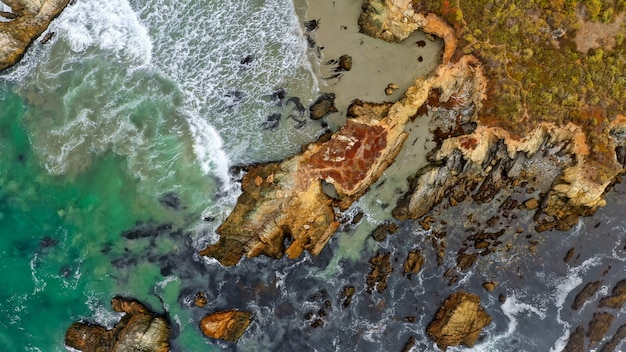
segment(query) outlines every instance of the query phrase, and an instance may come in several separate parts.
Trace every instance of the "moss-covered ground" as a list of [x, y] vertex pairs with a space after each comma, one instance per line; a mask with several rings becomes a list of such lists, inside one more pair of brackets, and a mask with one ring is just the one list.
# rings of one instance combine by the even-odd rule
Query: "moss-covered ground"
[[[438, 14], [454, 27], [460, 41], [456, 55], [473, 54], [482, 61], [489, 79], [488, 98], [479, 115], [480, 121], [486, 125], [503, 127], [518, 136], [522, 136], [539, 122], [552, 122], [560, 126], [572, 121], [584, 129], [592, 153], [590, 161], [602, 166], [607, 157], [614, 158], [614, 151], [609, 148], [609, 124], [617, 115], [626, 112], [626, 28], [623, 23], [626, 0], [478, 0], [472, 1], [450, 0], [413, 0], [413, 7], [421, 12]], [[584, 35], [590, 23], [595, 23], [592, 34], [600, 37], [597, 47], [586, 50], [577, 46], [576, 37]]]

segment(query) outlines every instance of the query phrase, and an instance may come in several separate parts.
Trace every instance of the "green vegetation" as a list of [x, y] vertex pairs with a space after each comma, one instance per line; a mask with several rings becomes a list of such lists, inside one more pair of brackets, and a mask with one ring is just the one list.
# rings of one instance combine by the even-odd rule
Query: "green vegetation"
[[518, 135], [522, 135], [536, 124], [543, 121], [564, 124], [572, 122], [583, 127], [597, 162], [607, 157], [608, 133], [609, 121], [626, 112], [626, 30], [623, 25], [617, 34], [604, 42], [602, 47], [582, 52], [578, 51], [574, 39], [583, 22], [612, 23], [621, 16], [626, 8], [626, 0], [481, 0], [471, 1], [449, 0], [415, 0], [414, 7], [420, 11], [437, 13], [454, 27], [460, 40], [457, 55], [473, 54], [483, 62], [490, 83], [487, 102], [480, 114], [482, 123], [504, 127]]

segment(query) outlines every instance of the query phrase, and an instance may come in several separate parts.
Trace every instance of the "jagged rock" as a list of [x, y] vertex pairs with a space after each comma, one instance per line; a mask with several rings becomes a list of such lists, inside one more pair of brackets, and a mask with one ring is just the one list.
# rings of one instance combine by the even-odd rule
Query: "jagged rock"
[[371, 259], [370, 258], [371, 270], [367, 277], [368, 292], [372, 292], [375, 287], [380, 294], [386, 289], [387, 285], [387, 279], [392, 270], [390, 259], [391, 252], [385, 253], [379, 253]]
[[462, 344], [468, 347], [472, 347], [476, 342], [483, 328], [491, 322], [491, 318], [480, 305], [480, 297], [461, 291], [448, 296], [436, 314], [435, 318], [428, 326], [427, 331], [430, 338], [436, 342], [438, 346], [442, 351], [446, 350], [448, 346], [457, 346]]
[[626, 280], [620, 280], [615, 286], [612, 290], [612, 296], [605, 297], [600, 300], [600, 306], [621, 309], [626, 301]]
[[597, 281], [595, 282], [591, 282], [586, 285], [576, 296], [574, 301], [572, 305], [572, 310], [577, 310], [581, 308], [585, 303], [588, 299], [592, 297], [600, 287], [603, 281]]
[[615, 334], [610, 341], [609, 341], [603, 345], [599, 352], [614, 352], [623, 339], [626, 338], [626, 324], [621, 326], [620, 326]]
[[356, 290], [354, 286], [346, 286], [342, 291], [341, 295], [343, 298], [342, 306], [343, 308], [347, 308], [351, 303]]
[[250, 312], [231, 310], [218, 312], [205, 316], [200, 323], [200, 328], [205, 335], [215, 339], [219, 339], [231, 342], [237, 342], [250, 324], [252, 315]]
[[197, 293], [194, 299], [194, 304], [198, 307], [203, 308], [207, 305], [208, 301], [208, 300], [205, 293], [200, 291], [200, 292]]
[[12, 19], [7, 22], [0, 22], [0, 71], [5, 69], [15, 64], [23, 55], [27, 47], [46, 30], [49, 24], [68, 4], [70, 0], [45, 0], [39, 1], [27, 0], [5, 0], [4, 3], [12, 8], [12, 12], [2, 17]]
[[164, 194], [159, 198], [159, 203], [166, 208], [168, 208], [174, 210], [181, 210], [182, 203], [181, 202], [180, 195], [174, 192], [168, 192]]
[[320, 119], [328, 114], [332, 112], [338, 112], [334, 104], [335, 97], [335, 93], [324, 93], [316, 99], [316, 101], [311, 105], [309, 109], [310, 111], [310, 115], [311, 119], [316, 120]]
[[385, 240], [387, 235], [387, 234], [391, 234], [395, 233], [398, 229], [399, 228], [397, 224], [391, 222], [387, 222], [385, 223], [380, 225], [375, 229], [371, 235], [376, 241], [381, 242]]
[[578, 326], [575, 331], [571, 333], [567, 343], [562, 352], [585, 352], [585, 330], [582, 326]]
[[602, 312], [600, 313], [594, 313], [592, 321], [589, 324], [589, 328], [586, 335], [589, 339], [590, 347], [595, 347], [596, 344], [604, 338], [606, 334], [609, 330], [611, 324], [615, 317], [609, 313]]
[[424, 257], [419, 249], [414, 250], [409, 252], [403, 264], [404, 275], [409, 275], [409, 279], [411, 274], [415, 274], [421, 271], [422, 267], [424, 263], [425, 259]]
[[111, 303], [114, 311], [126, 313], [112, 330], [107, 330], [102, 326], [81, 322], [77, 322], [71, 325], [66, 332], [65, 345], [84, 352], [119, 352], [142, 351], [165, 352], [170, 350], [169, 344], [170, 332], [169, 324], [166, 319], [151, 312], [138, 301], [121, 297], [114, 297]]
[[[243, 255], [251, 257], [263, 254], [276, 258], [286, 254], [291, 258], [297, 257], [305, 250], [318, 254], [339, 226], [334, 206], [344, 211], [365, 192], [394, 159], [407, 136], [403, 128], [410, 115], [400, 106], [392, 112], [389, 104], [379, 105], [354, 105], [351, 110], [355, 117], [348, 119], [343, 127], [329, 138], [314, 143], [303, 149], [302, 153], [280, 163], [264, 164], [250, 167], [242, 182], [242, 193], [234, 210], [217, 231], [220, 235], [219, 241], [203, 250], [199, 254], [215, 257], [224, 265], [235, 265]], [[333, 186], [336, 192], [336, 199], [329, 197], [322, 188], [322, 181]]]

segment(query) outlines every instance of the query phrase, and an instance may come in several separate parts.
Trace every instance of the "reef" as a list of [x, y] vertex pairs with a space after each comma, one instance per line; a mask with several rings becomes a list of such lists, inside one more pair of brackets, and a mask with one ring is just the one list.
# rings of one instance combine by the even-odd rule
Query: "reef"
[[40, 1], [26, 0], [3, 0], [3, 2], [11, 8], [11, 12], [3, 12], [0, 16], [4, 17], [7, 21], [0, 21], [0, 71], [5, 69], [15, 64], [23, 55], [28, 46], [42, 34], [47, 28], [50, 23], [68, 4], [71, 0], [44, 0]]
[[480, 305], [480, 298], [477, 296], [460, 291], [453, 294], [448, 297], [437, 312], [435, 318], [428, 326], [427, 331], [431, 339], [435, 341], [440, 349], [444, 351], [450, 346], [458, 346], [462, 344], [468, 347], [472, 347], [478, 339], [483, 328], [491, 323], [491, 318]]
[[114, 297], [111, 303], [114, 310], [125, 314], [112, 330], [108, 330], [102, 326], [85, 322], [77, 322], [71, 325], [66, 332], [65, 341], [66, 346], [85, 352], [96, 352], [107, 351], [114, 352], [143, 351], [166, 352], [170, 350], [169, 342], [171, 329], [168, 322], [165, 318], [150, 311], [142, 304], [135, 300], [122, 297]]
[[244, 333], [249, 325], [251, 321], [252, 314], [250, 312], [231, 310], [206, 315], [200, 322], [200, 328], [204, 335], [215, 339], [219, 339], [231, 342], [237, 342]]

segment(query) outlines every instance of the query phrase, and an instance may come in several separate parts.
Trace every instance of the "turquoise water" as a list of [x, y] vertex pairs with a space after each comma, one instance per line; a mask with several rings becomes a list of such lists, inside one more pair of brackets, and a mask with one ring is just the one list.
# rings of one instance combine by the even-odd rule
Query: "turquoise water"
[[[291, 1], [158, 1], [147, 4], [122, 0], [104, 2], [84, 0], [68, 8], [50, 27], [57, 35], [49, 45], [35, 44], [20, 63], [0, 76], [0, 262], [4, 287], [0, 292], [0, 344], [5, 351], [64, 351], [64, 330], [74, 321], [87, 318], [110, 327], [119, 317], [110, 310], [109, 301], [116, 294], [129, 295], [145, 302], [158, 312], [166, 312], [175, 323], [176, 349], [185, 351], [221, 349], [200, 336], [190, 310], [180, 302], [182, 285], [205, 280], [173, 268], [173, 262], [187, 260], [201, 266], [195, 250], [215, 239], [213, 229], [232, 207], [239, 192], [227, 169], [234, 164], [280, 159], [316, 137], [320, 125], [312, 122], [299, 129], [286, 116], [292, 111], [273, 102], [270, 95], [279, 87], [308, 104], [318, 91], [306, 54], [306, 47]], [[285, 115], [277, 129], [271, 131], [260, 128], [269, 114], [277, 112]], [[173, 207], [162, 204], [159, 200], [168, 193], [181, 201]], [[149, 230], [134, 237], [127, 231], [139, 228]], [[251, 64], [240, 63], [246, 55], [255, 56]]]
[[[622, 278], [625, 259], [623, 210], [626, 206], [623, 186], [609, 193], [609, 205], [567, 233], [534, 234], [542, 243], [531, 253], [525, 236], [510, 239], [517, 252], [483, 257], [451, 287], [442, 278], [463, 245], [463, 223], [448, 238], [444, 265], [438, 266], [429, 233], [411, 221], [399, 223], [401, 229], [382, 243], [367, 239], [369, 231], [389, 214], [388, 194], [398, 193], [398, 175], [384, 176], [374, 190], [345, 214], [349, 217], [362, 210], [367, 218], [358, 225], [345, 224], [318, 257], [304, 256], [296, 260], [248, 259], [229, 269], [197, 256], [196, 251], [216, 239], [214, 230], [232, 208], [238, 195], [237, 180], [227, 170], [237, 164], [282, 159], [316, 137], [323, 128], [310, 120], [303, 127], [287, 116], [295, 113], [292, 106], [278, 106], [270, 95], [281, 87], [307, 105], [321, 91], [310, 66], [307, 46], [291, 0], [193, 1], [79, 0], [50, 25], [57, 34], [49, 45], [33, 45], [22, 62], [0, 76], [0, 264], [3, 286], [0, 293], [0, 345], [3, 351], [66, 351], [63, 340], [66, 327], [81, 318], [111, 327], [119, 318], [108, 303], [118, 293], [139, 299], [172, 320], [174, 351], [219, 351], [355, 350], [368, 351], [401, 350], [410, 336], [416, 337], [416, 350], [438, 351], [424, 332], [444, 296], [461, 289], [477, 294], [494, 320], [473, 351], [503, 351], [514, 347], [520, 351], [560, 350], [570, 333], [577, 325], [586, 325], [598, 306], [592, 302], [577, 313], [567, 309], [584, 283], [602, 278], [604, 295]], [[254, 313], [252, 324], [236, 346], [202, 337], [196, 325], [205, 314], [223, 309], [245, 309]], [[392, 270], [385, 293], [368, 292], [365, 278], [370, 270], [367, 261], [377, 252], [392, 252]], [[420, 248], [426, 257], [425, 270], [411, 278], [400, 274], [407, 251]], [[343, 307], [341, 293], [346, 286], [355, 286], [356, 294], [350, 307]], [[261, 127], [269, 114], [281, 113], [280, 126], [271, 130]], [[193, 297], [202, 290], [210, 302], [204, 310], [193, 305]], [[480, 285], [489, 279], [501, 283], [493, 294], [484, 291]], [[561, 259], [571, 247], [581, 256], [567, 264]], [[616, 312], [612, 332], [626, 321], [623, 311]], [[474, 209], [454, 208], [460, 220]], [[501, 305], [499, 293], [509, 298]], [[252, 54], [251, 63], [240, 61]], [[324, 325], [314, 327], [316, 318]]]

